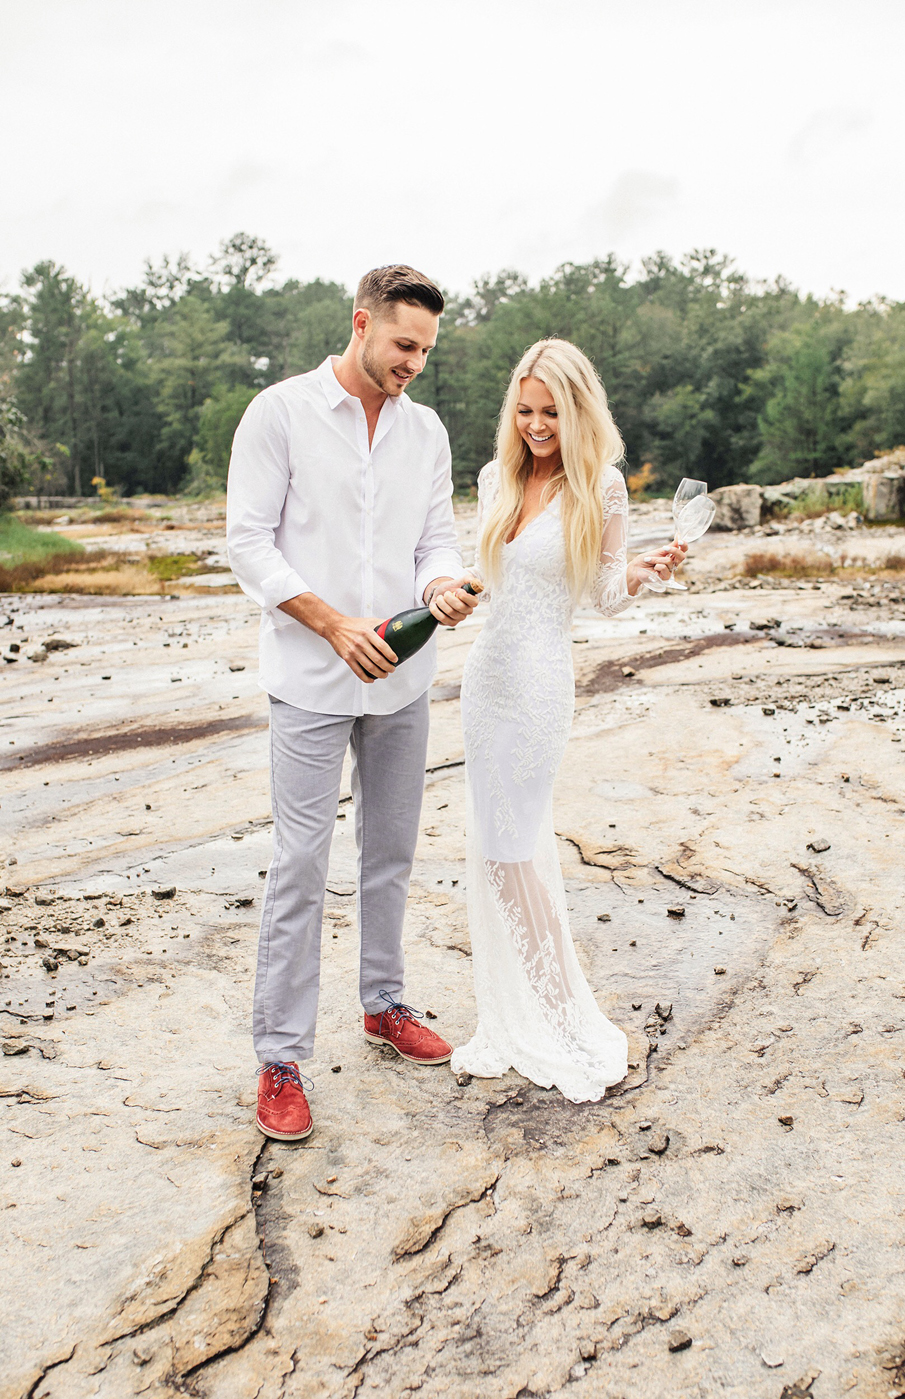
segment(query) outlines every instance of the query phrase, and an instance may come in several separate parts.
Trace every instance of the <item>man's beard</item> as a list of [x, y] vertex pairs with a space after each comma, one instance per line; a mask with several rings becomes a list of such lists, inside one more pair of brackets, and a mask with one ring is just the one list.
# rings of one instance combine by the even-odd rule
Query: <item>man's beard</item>
[[384, 394], [398, 394], [400, 387], [394, 380], [390, 379], [389, 370], [380, 364], [370, 351], [367, 341], [362, 347], [361, 366], [363, 371]]

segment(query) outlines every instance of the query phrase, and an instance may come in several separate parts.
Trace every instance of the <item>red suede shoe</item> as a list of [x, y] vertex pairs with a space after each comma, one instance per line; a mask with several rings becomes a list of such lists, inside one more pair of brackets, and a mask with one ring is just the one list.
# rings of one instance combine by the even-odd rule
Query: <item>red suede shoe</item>
[[279, 1140], [292, 1141], [305, 1139], [313, 1129], [313, 1122], [297, 1064], [293, 1062], [275, 1062], [261, 1067], [258, 1072], [259, 1077], [256, 1125], [265, 1136]]
[[448, 1062], [453, 1052], [452, 1046], [427, 1027], [418, 1023], [422, 1014], [399, 1002], [395, 1002], [388, 993], [382, 991], [381, 996], [387, 1003], [387, 1010], [377, 1015], [365, 1014], [364, 1021], [365, 1038], [371, 1043], [389, 1045], [403, 1058], [414, 1063], [424, 1065], [438, 1065]]

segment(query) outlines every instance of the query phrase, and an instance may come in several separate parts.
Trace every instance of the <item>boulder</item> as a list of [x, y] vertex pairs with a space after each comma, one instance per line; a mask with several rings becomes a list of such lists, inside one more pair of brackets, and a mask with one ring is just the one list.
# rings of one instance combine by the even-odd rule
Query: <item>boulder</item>
[[864, 512], [867, 519], [872, 521], [897, 520], [905, 518], [905, 474], [900, 470], [894, 469], [868, 475], [861, 481], [864, 504]]
[[719, 530], [737, 530], [760, 525], [763, 493], [759, 486], [752, 484], [737, 484], [718, 488], [710, 494], [717, 508], [712, 527]]

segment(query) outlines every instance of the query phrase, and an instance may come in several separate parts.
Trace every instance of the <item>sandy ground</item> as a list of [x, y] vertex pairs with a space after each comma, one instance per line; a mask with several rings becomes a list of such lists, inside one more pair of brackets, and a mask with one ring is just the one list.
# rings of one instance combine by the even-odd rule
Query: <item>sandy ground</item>
[[[248, 1029], [257, 919], [270, 843], [265, 700], [255, 682], [255, 610], [238, 592], [158, 598], [18, 596], [0, 602], [0, 643], [13, 659], [0, 670], [0, 813], [4, 839], [0, 1205], [5, 1257], [0, 1397], [191, 1395], [225, 1399], [363, 1395], [576, 1396], [790, 1399], [905, 1395], [903, 1287], [905, 977], [901, 954], [905, 605], [894, 582], [783, 583], [735, 579], [741, 553], [775, 540], [717, 535], [697, 546], [691, 594], [645, 599], [613, 621], [582, 610], [574, 626], [578, 713], [556, 793], [556, 819], [578, 953], [604, 1010], [630, 1033], [632, 1070], [626, 1085], [600, 1104], [577, 1107], [517, 1079], [457, 1081], [448, 1070], [419, 1070], [364, 1042], [356, 998], [354, 842], [347, 782], [338, 809], [326, 914], [312, 1138], [296, 1147], [263, 1142], [252, 1124], [256, 1076]], [[464, 896], [463, 779], [457, 686], [479, 619], [441, 639], [422, 827], [407, 924], [408, 995], [454, 1043], [472, 1033], [474, 1013]], [[897, 544], [890, 532], [858, 531], [845, 545], [880, 558]], [[635, 514], [642, 545], [667, 527], [656, 507]], [[214, 558], [223, 543], [212, 521], [197, 531]], [[48, 639], [74, 644], [28, 661]], [[460, 519], [467, 548], [474, 512]]]

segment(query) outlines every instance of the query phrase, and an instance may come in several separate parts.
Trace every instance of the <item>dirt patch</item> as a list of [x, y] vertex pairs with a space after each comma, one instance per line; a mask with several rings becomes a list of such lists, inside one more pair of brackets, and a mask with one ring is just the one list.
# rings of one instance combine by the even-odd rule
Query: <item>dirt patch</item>
[[80, 735], [36, 747], [14, 758], [5, 757], [0, 760], [0, 771], [74, 760], [89, 757], [102, 757], [113, 753], [185, 744], [222, 735], [266, 728], [267, 724], [254, 715], [241, 715], [233, 717], [186, 725], [158, 726]]
[[625, 685], [632, 677], [624, 672], [631, 670], [637, 673], [694, 658], [714, 648], [743, 645], [762, 640], [759, 635], [724, 631], [689, 642], [643, 653], [633, 657], [623, 657], [603, 663], [586, 679], [576, 686], [577, 695], [589, 695], [607, 693]]

